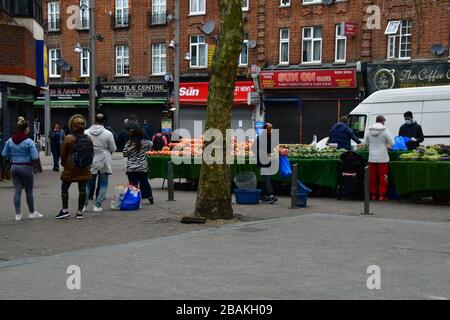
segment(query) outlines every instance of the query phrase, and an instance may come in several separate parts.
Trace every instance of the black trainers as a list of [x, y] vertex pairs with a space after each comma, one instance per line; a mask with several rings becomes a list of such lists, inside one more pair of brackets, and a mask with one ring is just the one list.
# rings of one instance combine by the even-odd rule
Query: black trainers
[[276, 202], [277, 200], [278, 202], [278, 199], [272, 195], [268, 197], [268, 203], [272, 204]]
[[262, 203], [269, 203], [269, 197], [267, 196], [262, 196], [260, 200]]
[[56, 217], [58, 219], [66, 218], [66, 217], [70, 216], [70, 215], [68, 211], [64, 212], [65, 211], [61, 210], [60, 211]]
[[150, 204], [154, 204], [154, 201], [153, 197], [149, 197], [148, 199], [150, 203]]
[[76, 219], [83, 219], [83, 214], [79, 211], [77, 211], [76, 215]]

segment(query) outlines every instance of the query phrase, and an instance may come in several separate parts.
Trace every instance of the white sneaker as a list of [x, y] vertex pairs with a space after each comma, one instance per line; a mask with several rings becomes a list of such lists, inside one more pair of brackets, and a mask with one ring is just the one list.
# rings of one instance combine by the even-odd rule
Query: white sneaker
[[104, 210], [100, 207], [94, 206], [93, 209], [94, 212], [97, 213], [101, 212]]
[[22, 215], [20, 214], [21, 215], [16, 215], [15, 218], [16, 221], [21, 221], [22, 219]]
[[82, 213], [85, 213], [87, 210], [87, 206], [84, 206], [82, 210]]
[[28, 217], [31, 219], [42, 218], [43, 216], [43, 215], [36, 211], [32, 212], [34, 213], [30, 213]]

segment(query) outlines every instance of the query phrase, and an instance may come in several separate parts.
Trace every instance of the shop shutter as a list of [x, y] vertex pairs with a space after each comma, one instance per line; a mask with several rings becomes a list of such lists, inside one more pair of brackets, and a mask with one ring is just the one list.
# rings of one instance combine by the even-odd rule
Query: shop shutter
[[296, 103], [283, 103], [279, 104], [275, 103], [271, 103], [266, 105], [266, 122], [272, 123], [274, 129], [279, 129], [280, 143], [300, 143], [300, 113]]

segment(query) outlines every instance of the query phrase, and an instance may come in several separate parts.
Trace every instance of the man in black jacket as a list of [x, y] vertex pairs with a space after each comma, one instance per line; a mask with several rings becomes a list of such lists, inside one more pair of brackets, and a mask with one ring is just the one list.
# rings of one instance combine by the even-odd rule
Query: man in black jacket
[[423, 133], [422, 128], [417, 122], [413, 120], [413, 115], [411, 111], [408, 111], [404, 113], [405, 124], [402, 125], [399, 130], [399, 136], [407, 137], [412, 139], [406, 144], [408, 149], [409, 150], [413, 150], [418, 147], [420, 143], [424, 141], [424, 137]]
[[[277, 146], [272, 145], [272, 127], [273, 127], [271, 123], [266, 123], [263, 128], [264, 130], [257, 138], [255, 142], [256, 146], [257, 166], [262, 169], [263, 168], [270, 168], [271, 164], [270, 155], [274, 152], [273, 148]], [[272, 204], [278, 200], [274, 195], [274, 189], [271, 182], [271, 175], [263, 174], [263, 170], [261, 170], [262, 190], [262, 195], [261, 202], [268, 203]], [[266, 140], [266, 154], [263, 153], [263, 158], [261, 159], [260, 151], [260, 147], [264, 145], [263, 140]], [[267, 164], [265, 160], [269, 160]]]

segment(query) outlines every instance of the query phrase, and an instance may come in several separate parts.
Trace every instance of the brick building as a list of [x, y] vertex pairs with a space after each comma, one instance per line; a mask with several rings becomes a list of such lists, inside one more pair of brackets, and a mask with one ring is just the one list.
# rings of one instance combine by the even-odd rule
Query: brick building
[[[282, 142], [309, 143], [313, 135], [326, 136], [329, 128], [341, 115], [346, 114], [371, 92], [384, 88], [438, 84], [450, 84], [448, 52], [450, 34], [449, 1], [418, 0], [346, 0], [327, 1], [327, 6], [319, 0], [243, 0], [245, 39], [239, 61], [233, 117], [233, 127], [249, 128], [264, 117], [281, 130]], [[96, 31], [104, 36], [103, 42], [97, 41], [97, 68], [98, 108], [109, 115], [111, 124], [116, 130], [120, 127], [122, 117], [133, 112], [141, 119], [150, 118], [154, 127], [160, 127], [162, 119], [169, 117], [171, 82], [164, 82], [164, 74], [173, 74], [174, 52], [169, 44], [174, 37], [174, 21], [167, 23], [166, 15], [174, 15], [174, 0], [96, 0]], [[181, 126], [192, 130], [194, 120], [204, 120], [209, 76], [208, 70], [219, 32], [219, 14], [217, 2], [210, 0], [180, 0], [180, 67], [181, 71], [180, 110]], [[70, 6], [79, 6], [84, 0], [46, 1], [44, 8], [48, 26], [47, 43], [49, 48], [51, 83], [63, 96], [54, 95], [54, 116], [64, 121], [69, 106], [87, 115], [88, 61], [87, 49], [81, 56], [72, 50], [78, 42], [83, 49], [88, 47], [87, 14], [82, 12], [79, 28], [68, 28], [66, 22], [70, 17]], [[254, 90], [250, 70], [252, 64], [258, 64], [262, 69], [259, 80], [263, 90], [261, 108], [246, 105], [247, 92]], [[199, 29], [203, 26], [211, 26], [209, 21], [215, 21], [214, 28], [208, 36]], [[60, 58], [69, 65], [66, 71], [59, 70], [55, 63]]]
[[42, 25], [42, 12], [40, 0], [24, 0], [12, 1], [0, 0], [0, 53], [0, 147], [15, 129], [15, 125], [18, 116], [23, 116], [27, 119], [33, 121], [34, 117], [33, 101], [36, 87], [42, 79], [43, 63], [44, 63], [43, 54], [44, 37]]

